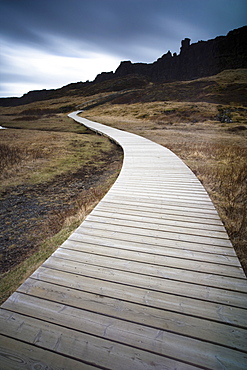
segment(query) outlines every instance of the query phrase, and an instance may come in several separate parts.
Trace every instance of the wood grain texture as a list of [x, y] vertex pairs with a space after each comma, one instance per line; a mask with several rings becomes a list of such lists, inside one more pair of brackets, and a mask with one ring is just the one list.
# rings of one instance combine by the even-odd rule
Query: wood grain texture
[[70, 117], [99, 133], [106, 135], [121, 145], [124, 151], [124, 159], [121, 173], [111, 189], [80, 226], [43, 265], [36, 270], [0, 308], [0, 369], [106, 369], [141, 370], [148, 369], [183, 370], [204, 369], [247, 369], [247, 289], [246, 278], [226, 232], [214, 206], [204, 188], [187, 166], [171, 151], [142, 137], [86, 120], [73, 113]]

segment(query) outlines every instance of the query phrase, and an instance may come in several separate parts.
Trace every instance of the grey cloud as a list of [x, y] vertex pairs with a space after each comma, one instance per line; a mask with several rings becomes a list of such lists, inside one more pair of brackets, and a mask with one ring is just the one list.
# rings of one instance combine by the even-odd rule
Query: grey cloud
[[[12, 38], [17, 42], [33, 43], [42, 47], [49, 47], [49, 39], [40, 37], [42, 33], [58, 35], [82, 42], [86, 39], [93, 47], [103, 49], [107, 52], [111, 52], [124, 57], [137, 58], [135, 49], [138, 44], [142, 45], [153, 46], [153, 40], [156, 40], [155, 44], [157, 49], [166, 52], [169, 47], [169, 43], [173, 38], [173, 33], [177, 34], [178, 30], [166, 29], [165, 20], [175, 17], [179, 21], [185, 20], [189, 23], [197, 25], [198, 29], [205, 35], [205, 28], [209, 37], [216, 37], [222, 28], [226, 33], [229, 29], [229, 17], [234, 15], [233, 11], [229, 16], [229, 4], [235, 9], [237, 22], [244, 22], [246, 6], [245, 0], [220, 0], [216, 1], [180, 0], [175, 1], [157, 0], [54, 0], [26, 0], [16, 1], [0, 1], [3, 15], [0, 24], [1, 33], [7, 37]], [[196, 37], [196, 35], [182, 35], [182, 29], [180, 30], [181, 37]]]

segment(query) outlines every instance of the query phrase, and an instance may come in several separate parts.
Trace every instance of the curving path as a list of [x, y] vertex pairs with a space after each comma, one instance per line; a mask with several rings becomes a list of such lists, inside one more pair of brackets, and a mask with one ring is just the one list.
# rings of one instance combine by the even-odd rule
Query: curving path
[[227, 234], [211, 201], [203, 187], [187, 166], [169, 150], [144, 138], [80, 118], [73, 112], [70, 117], [92, 129], [110, 137], [124, 148], [124, 160], [121, 173], [111, 189], [81, 225], [45, 263], [2, 305], [0, 321], [0, 369], [7, 369], [117, 369], [135, 370], [160, 369], [180, 370], [205, 369], [247, 369], [247, 286], [246, 279]]

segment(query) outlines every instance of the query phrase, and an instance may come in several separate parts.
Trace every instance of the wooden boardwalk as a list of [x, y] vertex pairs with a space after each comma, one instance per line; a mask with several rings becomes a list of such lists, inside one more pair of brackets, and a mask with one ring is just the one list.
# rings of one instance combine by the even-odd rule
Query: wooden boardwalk
[[0, 324], [0, 369], [104, 369], [129, 370], [168, 369], [172, 370], [213, 369], [247, 369], [247, 286], [246, 279], [227, 234], [211, 201], [201, 184], [184, 163], [169, 150], [144, 138], [76, 117], [75, 112], [71, 117], [93, 129], [111, 137], [124, 148], [124, 161], [121, 173], [113, 187], [75, 232], [63, 244], [2, 306]]

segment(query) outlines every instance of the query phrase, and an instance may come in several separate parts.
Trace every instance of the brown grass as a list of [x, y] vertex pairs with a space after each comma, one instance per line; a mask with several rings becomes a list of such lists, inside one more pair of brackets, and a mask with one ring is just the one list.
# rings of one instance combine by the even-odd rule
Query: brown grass
[[220, 216], [225, 225], [227, 231], [239, 258], [246, 272], [247, 272], [247, 216], [246, 212], [247, 206], [247, 147], [243, 147], [236, 145], [230, 145], [227, 143], [209, 143], [205, 141], [198, 145], [196, 143], [192, 149], [190, 144], [185, 142], [180, 148], [175, 144], [166, 145], [182, 158], [193, 171], [204, 185], [217, 209]]
[[[21, 130], [9, 129], [0, 131], [0, 141], [1, 169], [0, 173], [1, 185], [0, 190], [4, 188], [11, 182], [12, 185], [17, 185], [22, 183], [29, 184], [31, 183], [36, 184], [41, 182], [48, 181], [65, 171], [74, 171], [83, 165], [92, 164], [93, 159], [96, 167], [102, 165], [99, 158], [98, 161], [94, 159], [100, 157], [102, 152], [111, 150], [111, 144], [103, 138], [92, 134], [91, 132], [80, 125], [73, 124], [73, 121], [68, 119], [68, 126], [66, 126], [67, 122], [67, 117], [62, 117], [58, 116], [50, 120], [47, 118], [48, 124], [43, 118], [36, 122], [29, 122], [20, 124]], [[53, 127], [59, 127], [60, 122], [62, 131], [67, 127], [68, 132], [59, 132]], [[37, 125], [41, 125], [41, 130], [37, 130]], [[75, 132], [70, 132], [73, 128]], [[30, 125], [33, 128], [29, 129]]]
[[[2, 248], [0, 252], [0, 262], [6, 272], [1, 274], [0, 293], [0, 302], [7, 298], [18, 286], [25, 279], [58, 247], [81, 222], [107, 191], [114, 181], [121, 167], [122, 158], [121, 151], [105, 137], [97, 135], [68, 119], [66, 115], [56, 114], [49, 118], [42, 115], [34, 121], [14, 121], [11, 116], [8, 127], [17, 125], [20, 129], [14, 129], [0, 130], [0, 153], [1, 163], [0, 178], [1, 182], [0, 193], [0, 201], [4, 204], [2, 208], [3, 212], [8, 211], [6, 207], [10, 199], [14, 205], [14, 209], [9, 209], [8, 220], [4, 217], [2, 222], [3, 239]], [[26, 209], [30, 203], [32, 209]], [[10, 217], [12, 211], [14, 219]], [[39, 206], [42, 212], [40, 216]], [[8, 261], [7, 267], [4, 261]], [[12, 224], [16, 225], [13, 230]], [[62, 132], [58, 132], [60, 127]], [[6, 219], [6, 225], [3, 224]]]

